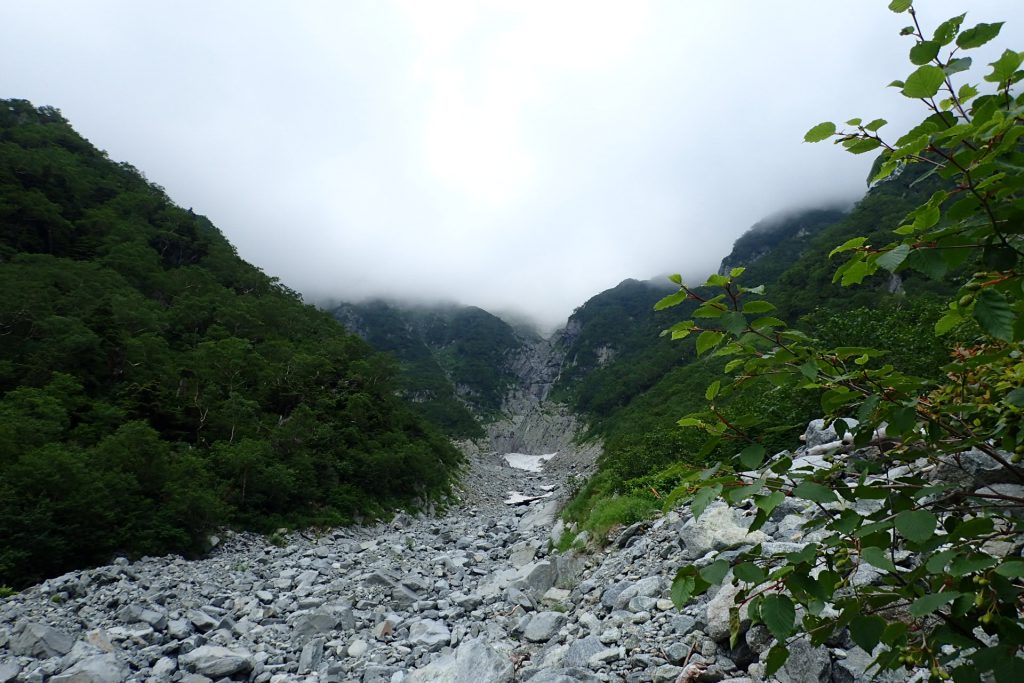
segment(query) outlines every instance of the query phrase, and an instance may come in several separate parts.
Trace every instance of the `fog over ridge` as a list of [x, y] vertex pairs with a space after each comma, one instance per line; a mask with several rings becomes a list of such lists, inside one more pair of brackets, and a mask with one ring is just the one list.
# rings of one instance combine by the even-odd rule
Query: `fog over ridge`
[[[314, 302], [384, 298], [415, 304], [448, 301], [527, 316], [549, 331], [591, 296], [624, 280], [679, 272], [691, 283], [716, 270], [738, 236], [759, 221], [801, 208], [847, 206], [862, 195], [873, 155], [852, 157], [830, 144], [802, 144], [805, 131], [819, 121], [884, 116], [891, 124], [881, 132], [892, 139], [924, 115], [923, 107], [884, 85], [913, 70], [905, 56], [912, 42], [897, 35], [907, 18], [886, 10], [887, 1], [686, 3], [532, 2], [457, 0], [334, 3], [322, 0], [301, 3], [97, 0], [91, 3], [39, 0], [0, 5], [0, 95], [56, 106], [92, 143], [140, 169], [179, 203], [209, 217], [246, 258]], [[992, 48], [974, 51], [976, 68], [1006, 47], [1024, 47], [1024, 5], [995, 1], [920, 0], [918, 10], [926, 31], [967, 8], [966, 27], [982, 21], [1007, 21]]]

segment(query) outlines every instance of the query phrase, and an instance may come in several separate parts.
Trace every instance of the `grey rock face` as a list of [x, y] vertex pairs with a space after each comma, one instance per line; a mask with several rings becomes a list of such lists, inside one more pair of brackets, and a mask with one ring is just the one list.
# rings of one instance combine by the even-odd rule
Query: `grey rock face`
[[409, 637], [410, 643], [424, 647], [429, 651], [435, 651], [448, 644], [451, 634], [446, 625], [442, 622], [430, 619], [423, 619], [412, 624], [410, 628]]
[[120, 683], [125, 680], [129, 672], [128, 666], [113, 653], [108, 653], [90, 656], [80, 660], [62, 673], [50, 679], [51, 683]]
[[789, 643], [790, 655], [783, 667], [776, 675], [780, 683], [829, 683], [831, 678], [831, 660], [828, 650], [823, 647], [814, 647], [804, 637]]
[[473, 639], [464, 642], [451, 654], [438, 658], [425, 667], [414, 671], [408, 679], [407, 683], [510, 683], [513, 679], [513, 666], [509, 659], [496, 651], [481, 639]]
[[230, 676], [239, 673], [250, 671], [253, 666], [253, 657], [251, 653], [245, 650], [209, 645], [205, 645], [179, 657], [179, 665], [196, 673], [214, 678]]
[[567, 623], [567, 618], [563, 613], [547, 611], [536, 614], [530, 621], [524, 633], [525, 638], [529, 641], [534, 642], [546, 642], [559, 633], [559, 630]]
[[21, 671], [20, 665], [16, 662], [12, 660], [6, 660], [1, 662], [0, 663], [0, 683], [9, 683], [15, 680]]
[[27, 623], [22, 626], [21, 631], [13, 639], [11, 643], [11, 652], [16, 655], [32, 657], [43, 659], [66, 654], [71, 651], [74, 641], [71, 637], [59, 630], [41, 623]]
[[753, 545], [766, 540], [766, 535], [761, 531], [747, 532], [751, 520], [741, 519], [735, 510], [723, 502], [717, 501], [709, 506], [699, 519], [687, 522], [680, 531], [680, 542], [683, 548], [683, 556], [687, 559], [698, 559], [713, 550], [718, 551], [725, 550], [747, 544]]

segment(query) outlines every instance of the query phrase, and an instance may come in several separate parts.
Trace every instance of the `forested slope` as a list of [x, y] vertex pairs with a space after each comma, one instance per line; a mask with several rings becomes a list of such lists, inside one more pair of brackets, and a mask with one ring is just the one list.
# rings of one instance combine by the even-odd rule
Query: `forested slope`
[[10, 99], [0, 105], [0, 417], [0, 583], [24, 584], [74, 567], [109, 559], [115, 553], [150, 554], [199, 550], [207, 531], [226, 522], [264, 529], [287, 523], [335, 523], [445, 491], [459, 453], [395, 396], [395, 363], [350, 334], [327, 315], [303, 304], [294, 292], [242, 260], [208, 219], [174, 205], [162, 190], [129, 165], [116, 163], [79, 136], [56, 110]]
[[399, 385], [401, 393], [415, 410], [450, 436], [456, 438], [477, 437], [483, 434], [481, 423], [498, 415], [509, 388], [516, 379], [512, 366], [513, 357], [524, 345], [524, 331], [517, 331], [503, 320], [477, 307], [448, 304], [414, 306], [379, 300], [357, 303], [343, 303], [332, 308], [331, 314], [376, 349], [393, 355], [399, 362]]
[[[582, 372], [570, 365], [558, 390], [590, 418], [593, 432], [604, 437], [605, 447], [598, 473], [569, 510], [580, 521], [606, 516], [601, 507], [616, 497], [616, 492], [632, 492], [637, 498], [628, 505], [620, 499], [612, 520], [627, 521], [647, 508], [659, 506], [658, 491], [673, 489], [679, 475], [692, 464], [724, 457], [724, 452], [701, 453], [704, 436], [693, 430], [680, 430], [675, 424], [680, 416], [706, 408], [705, 388], [721, 374], [727, 359], [716, 357], [695, 358], [694, 338], [675, 342], [658, 333], [692, 314], [697, 302], [689, 301], [663, 312], [652, 309], [662, 294], [652, 284], [629, 281], [588, 301], [569, 322], [574, 352], [566, 359], [591, 358], [627, 339], [628, 352], [604, 354], [606, 363], [581, 363]], [[888, 238], [886, 231], [935, 190], [937, 180], [923, 179], [921, 170], [911, 167], [899, 176], [874, 186], [848, 213], [830, 209], [801, 211], [757, 224], [739, 238], [722, 263], [722, 269], [745, 268], [740, 280], [747, 288], [765, 284], [767, 295], [779, 308], [771, 313], [832, 344], [876, 346], [887, 351], [894, 362], [925, 377], [936, 375], [948, 357], [946, 342], [937, 340], [930, 331], [939, 307], [937, 295], [951, 292], [951, 286], [911, 272], [898, 279], [886, 273], [874, 276], [853, 290], [832, 283], [832, 274], [840, 259], [828, 260], [830, 249], [857, 234], [882, 243]], [[810, 393], [797, 394], [779, 389], [762, 378], [716, 402], [724, 415], [760, 414], [773, 430], [758, 437], [767, 445], [780, 450], [793, 442], [807, 422], [822, 410]]]

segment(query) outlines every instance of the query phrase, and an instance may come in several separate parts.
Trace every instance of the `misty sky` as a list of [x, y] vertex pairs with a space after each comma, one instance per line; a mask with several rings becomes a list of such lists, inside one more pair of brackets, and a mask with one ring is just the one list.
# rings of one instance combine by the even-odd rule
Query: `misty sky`
[[[913, 70], [905, 56], [912, 42], [896, 35], [908, 17], [888, 12], [886, 0], [735, 0], [731, 2], [466, 1], [346, 2], [0, 0], [0, 95], [59, 107], [77, 130], [116, 160], [133, 163], [180, 204], [210, 217], [245, 258], [313, 300], [387, 295], [414, 301], [445, 298], [498, 311], [522, 310], [552, 328], [586, 299], [628, 277], [645, 278], [676, 271], [693, 280], [715, 268], [738, 235], [761, 218], [779, 211], [854, 200], [863, 193], [871, 156], [852, 157], [827, 144], [802, 144], [803, 132], [822, 120], [887, 117], [892, 139], [923, 115], [919, 106], [884, 85]], [[1024, 2], [919, 0], [918, 10], [926, 29], [970, 7], [965, 25], [1007, 19], [997, 47], [1024, 48]], [[975, 65], [993, 60], [993, 51], [976, 51]]]

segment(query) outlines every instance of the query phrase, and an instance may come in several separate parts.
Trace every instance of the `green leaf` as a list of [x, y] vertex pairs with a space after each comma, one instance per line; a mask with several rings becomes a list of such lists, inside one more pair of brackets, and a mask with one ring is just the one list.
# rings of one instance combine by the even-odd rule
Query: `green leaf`
[[915, 617], [921, 617], [931, 613], [943, 606], [955, 600], [962, 595], [958, 592], [951, 591], [927, 595], [919, 598], [912, 603], [910, 607], [910, 614]]
[[896, 13], [902, 13], [909, 9], [912, 4], [912, 0], [892, 0], [888, 6], [890, 10]]
[[927, 64], [933, 60], [938, 55], [941, 45], [935, 41], [922, 41], [913, 46], [910, 51], [910, 61], [916, 65], [922, 65]]
[[678, 419], [676, 424], [681, 427], [701, 427], [704, 425], [704, 421], [697, 418], [689, 417], [686, 417]]
[[971, 66], [973, 61], [971, 57], [963, 57], [950, 60], [943, 68], [944, 73], [948, 76], [968, 70]]
[[705, 394], [705, 399], [709, 401], [713, 400], [718, 394], [720, 389], [721, 384], [721, 380], [716, 380], [707, 387]]
[[867, 240], [867, 238], [862, 236], [860, 237], [855, 237], [846, 241], [841, 245], [833, 249], [829, 254], [829, 259], [836, 254], [840, 253], [861, 247]]
[[887, 120], [880, 118], [873, 120], [864, 126], [865, 129], [872, 132], [875, 132], [887, 124]]
[[729, 311], [721, 316], [720, 322], [721, 326], [734, 335], [739, 336], [743, 334], [747, 328], [747, 321], [745, 317], [742, 313], [735, 311]]
[[761, 617], [769, 631], [780, 641], [784, 641], [793, 631], [795, 616], [795, 609], [794, 605], [788, 596], [780, 594], [772, 594], [764, 597], [760, 608]]
[[823, 122], [810, 129], [804, 136], [804, 141], [814, 143], [827, 139], [836, 133], [836, 125], [831, 122]]
[[1010, 80], [1021, 64], [1022, 58], [1020, 54], [1010, 50], [1005, 50], [1001, 56], [997, 61], [990, 64], [992, 70], [990, 74], [984, 77], [986, 81], [997, 83], [1004, 83]]
[[935, 30], [933, 36], [933, 40], [941, 45], [946, 45], [953, 41], [954, 37], [957, 35], [965, 17], [965, 13], [941, 23]]
[[995, 38], [999, 33], [1004, 22], [999, 22], [995, 23], [981, 23], [964, 31], [957, 37], [956, 42], [957, 46], [962, 49], [970, 49], [980, 47]]
[[934, 329], [936, 335], [944, 335], [962, 323], [964, 319], [959, 312], [951, 311], [942, 316], [936, 323]]
[[780, 504], [785, 500], [785, 494], [780, 491], [773, 491], [772, 493], [759, 497], [755, 498], [755, 505], [767, 514], [769, 514]]
[[849, 627], [850, 635], [853, 641], [867, 653], [871, 653], [878, 644], [886, 626], [886, 622], [882, 617], [876, 616], [868, 616], [858, 615], [851, 620]]
[[722, 341], [725, 336], [724, 332], [706, 330], [699, 335], [696, 342], [696, 351], [699, 356], [712, 349], [718, 345]]
[[920, 67], [907, 77], [902, 92], [904, 96], [911, 98], [929, 98], [934, 96], [945, 81], [945, 74], [940, 67], [929, 65], [925, 65]]
[[1005, 296], [1001, 293], [991, 288], [985, 288], [978, 294], [974, 311], [974, 317], [988, 334], [998, 339], [1009, 342], [1013, 341], [1013, 329], [1016, 318]]
[[709, 583], [715, 585], [720, 584], [729, 570], [730, 566], [729, 562], [724, 559], [719, 559], [706, 566], [699, 571], [700, 576]]
[[776, 306], [767, 301], [762, 300], [746, 301], [742, 308], [743, 313], [748, 313], [752, 314], [769, 312], [776, 309]]
[[1024, 561], [1017, 560], [1013, 560], [1004, 563], [995, 569], [995, 573], [1008, 578], [1024, 578]]
[[1005, 398], [1005, 401], [1016, 407], [1024, 407], [1024, 388], [1018, 388], [1009, 392]]
[[695, 579], [693, 575], [684, 573], [682, 568], [673, 581], [670, 594], [671, 599], [676, 608], [681, 610], [686, 607], [693, 593], [695, 586]]
[[898, 514], [895, 518], [895, 528], [907, 539], [916, 543], [923, 543], [928, 540], [934, 535], [938, 519], [933, 513], [923, 510], [907, 510]]
[[740, 463], [745, 469], [750, 470], [754, 469], [760, 466], [766, 454], [765, 448], [759, 444], [752, 444], [744, 449], [739, 455], [739, 459]]
[[803, 481], [793, 489], [793, 495], [799, 498], [820, 503], [828, 503], [837, 501], [837, 497], [831, 489], [816, 483], [808, 481]]
[[907, 257], [910, 252], [910, 246], [906, 244], [901, 244], [896, 247], [884, 253], [877, 258], [876, 263], [878, 266], [882, 267], [891, 272], [895, 271]]
[[768, 652], [765, 662], [765, 669], [764, 674], [765, 678], [771, 678], [784, 665], [789, 655], [789, 650], [781, 643], [776, 643]]
[[734, 576], [737, 580], [753, 584], [758, 584], [766, 580], [767, 575], [761, 567], [749, 562], [745, 562], [735, 566], [733, 569]]
[[738, 277], [744, 273], [746, 269], [745, 267], [740, 266], [730, 269], [730, 278], [734, 279]]
[[702, 488], [695, 494], [690, 506], [695, 520], [701, 516], [711, 502], [718, 497], [723, 488], [721, 484], [715, 484], [710, 486], [706, 486]]
[[654, 310], [661, 310], [678, 305], [680, 303], [686, 300], [688, 295], [686, 291], [682, 290], [668, 295], [657, 302], [654, 307]]
[[888, 556], [886, 556], [881, 548], [870, 546], [862, 548], [861, 558], [876, 568], [881, 569], [893, 574], [897, 573], [897, 568]]
[[949, 568], [949, 575], [957, 577], [975, 573], [990, 568], [998, 563], [997, 559], [989, 555], [976, 553], [965, 556], [959, 556], [954, 559]]

